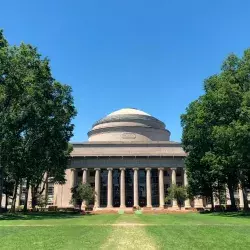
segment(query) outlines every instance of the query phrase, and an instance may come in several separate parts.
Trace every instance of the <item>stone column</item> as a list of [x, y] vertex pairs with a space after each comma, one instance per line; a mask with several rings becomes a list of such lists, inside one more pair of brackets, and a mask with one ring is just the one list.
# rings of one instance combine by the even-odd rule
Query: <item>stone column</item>
[[97, 208], [101, 207], [100, 206], [100, 168], [96, 168], [94, 169], [95, 171], [95, 203], [94, 207]]
[[159, 206], [162, 208], [164, 208], [165, 203], [164, 190], [164, 168], [158, 168], [159, 172]]
[[112, 179], [113, 179], [112, 175], [112, 171], [113, 169], [111, 168], [106, 169], [108, 170], [108, 183], [107, 198], [107, 206], [108, 208], [112, 208], [113, 206], [113, 184]]
[[240, 184], [239, 183], [238, 188], [239, 192], [238, 190], [239, 194], [239, 206], [240, 208], [244, 208], [244, 201], [242, 188]]
[[[83, 184], [87, 183], [87, 170], [89, 169], [86, 168], [81, 169], [83, 170], [82, 178], [82, 182]], [[85, 209], [87, 205], [87, 204], [86, 200], [83, 200], [82, 205], [81, 209], [82, 208], [84, 211]]]
[[[188, 185], [188, 181], [186, 172], [186, 168], [183, 168], [183, 173], [184, 177], [183, 175], [184, 179], [183, 177], [184, 181], [184, 186], [187, 187]], [[190, 201], [188, 198], [185, 200], [184, 207], [185, 205], [185, 209], [191, 208]]]
[[87, 183], [87, 170], [89, 169], [86, 168], [81, 169], [83, 170], [82, 181], [82, 183]]
[[134, 180], [134, 206], [137, 206], [135, 207], [139, 206], [139, 202], [138, 189], [138, 170], [140, 169], [136, 168], [133, 168], [134, 172], [133, 178]]
[[[171, 172], [172, 172], [171, 176], [172, 178], [172, 182], [171, 180], [172, 185], [176, 185], [176, 172], [177, 168], [171, 168]], [[177, 208], [178, 207], [177, 202], [176, 198], [175, 200], [174, 198], [172, 202], [172, 207], [175, 208]]]
[[120, 172], [121, 170], [120, 175], [120, 206], [121, 208], [125, 208], [125, 168], [120, 168]]
[[72, 168], [71, 171], [71, 186], [72, 188], [76, 186], [77, 184], [77, 180], [76, 182], [77, 177], [76, 179], [77, 172], [76, 169]]
[[22, 182], [22, 180], [21, 180], [19, 185], [18, 186], [16, 196], [15, 208], [18, 209], [16, 208], [20, 206], [21, 193], [22, 187], [21, 188]]
[[152, 207], [152, 203], [151, 190], [151, 168], [146, 168], [146, 181], [147, 197], [147, 207]]

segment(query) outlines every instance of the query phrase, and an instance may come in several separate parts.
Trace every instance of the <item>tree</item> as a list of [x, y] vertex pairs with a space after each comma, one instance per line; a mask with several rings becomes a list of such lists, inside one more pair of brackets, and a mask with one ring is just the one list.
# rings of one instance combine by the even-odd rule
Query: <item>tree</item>
[[246, 188], [249, 184], [249, 175], [250, 165], [249, 157], [250, 147], [249, 143], [250, 137], [250, 104], [249, 100], [250, 82], [250, 49], [245, 51], [243, 58], [239, 58], [232, 54], [225, 61], [222, 66], [222, 72], [207, 79], [204, 84], [205, 94], [196, 101], [190, 104], [187, 110], [186, 114], [182, 115], [183, 137], [182, 141], [185, 149], [188, 154], [186, 162], [191, 188], [194, 191], [198, 185], [204, 192], [204, 187], [209, 186], [212, 192], [220, 192], [227, 185], [229, 190], [232, 208], [236, 209], [234, 194], [234, 190], [239, 182], [242, 187], [244, 196], [244, 209], [248, 208], [246, 193]]
[[187, 188], [183, 186], [173, 185], [167, 189], [168, 193], [167, 197], [164, 199], [167, 201], [176, 199], [177, 200], [177, 204], [180, 210], [183, 203], [188, 196], [187, 193]]
[[[4, 131], [4, 124], [2, 118], [5, 111], [8, 106], [8, 103], [3, 103], [2, 98], [3, 100], [3, 93], [1, 85], [3, 84], [8, 66], [9, 60], [8, 56], [8, 52], [7, 47], [8, 49], [8, 43], [6, 39], [4, 38], [2, 29], [1, 31], [0, 29], [0, 132], [1, 136], [3, 131]], [[2, 163], [1, 164], [2, 144], [3, 141], [0, 137], [0, 213], [2, 209], [2, 203], [3, 185], [3, 181], [4, 167]]]
[[79, 204], [80, 204], [80, 208], [82, 203], [84, 201], [86, 201], [88, 203], [90, 201], [95, 197], [95, 193], [94, 189], [89, 185], [91, 184], [85, 183], [80, 183], [80, 184], [72, 188], [71, 189], [72, 197], [71, 201], [74, 205]]
[[197, 196], [203, 196], [210, 197], [212, 204], [212, 210], [214, 207], [213, 200], [214, 184], [216, 180], [216, 174], [208, 163], [204, 159], [206, 153], [210, 151], [212, 147], [211, 128], [210, 123], [208, 118], [209, 114], [206, 109], [204, 103], [204, 98], [200, 97], [199, 99], [191, 103], [187, 109], [186, 114], [181, 115], [181, 119], [183, 130], [182, 141], [184, 149], [188, 154], [185, 160], [185, 164], [187, 169], [187, 175], [189, 183], [189, 187], [188, 190], [190, 195]]
[[5, 195], [5, 199], [6, 197], [5, 202], [6, 200], [5, 205], [5, 211], [7, 211], [8, 201], [9, 198], [12, 197], [13, 193], [14, 185], [14, 180], [9, 178], [9, 176], [5, 173], [4, 172], [3, 185], [3, 192]]
[[[63, 183], [66, 169], [71, 150], [68, 143], [73, 134], [73, 130], [74, 126], [71, 122], [76, 113], [70, 87], [58, 82], [52, 77], [48, 58], [42, 58], [34, 46], [23, 44], [16, 46], [10, 46], [4, 42], [1, 43], [1, 35], [0, 38], [0, 81], [0, 134], [3, 135], [0, 139], [0, 180], [2, 179], [2, 171], [6, 172], [13, 179], [15, 183], [13, 195], [12, 211], [15, 210], [16, 191], [21, 179], [27, 179], [27, 191], [31, 186], [32, 192], [32, 206], [36, 206], [36, 201], [40, 184], [44, 182], [44, 176], [52, 178], [54, 182]], [[2, 193], [2, 182], [0, 181], [0, 196]]]

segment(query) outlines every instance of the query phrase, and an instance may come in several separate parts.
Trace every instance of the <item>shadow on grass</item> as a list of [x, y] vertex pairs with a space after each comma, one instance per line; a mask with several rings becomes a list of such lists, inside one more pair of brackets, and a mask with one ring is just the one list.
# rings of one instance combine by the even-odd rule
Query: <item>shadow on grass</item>
[[17, 213], [13, 214], [9, 213], [0, 214], [0, 221], [3, 220], [38, 220], [57, 219], [67, 219], [80, 217], [83, 218], [86, 216], [93, 216], [90, 214], [83, 215], [78, 212], [39, 212], [34, 212], [32, 213], [27, 213], [25, 214], [21, 213]]
[[203, 213], [199, 213], [202, 214], [209, 214], [213, 216], [225, 217], [238, 218], [250, 219], [250, 211], [248, 212], [239, 211], [237, 212], [219, 212]]

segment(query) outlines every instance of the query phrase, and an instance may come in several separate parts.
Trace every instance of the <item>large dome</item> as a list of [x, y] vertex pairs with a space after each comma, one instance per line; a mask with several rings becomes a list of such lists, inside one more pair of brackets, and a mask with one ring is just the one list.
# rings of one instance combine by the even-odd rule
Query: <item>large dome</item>
[[88, 134], [89, 138], [89, 141], [104, 141], [108, 142], [117, 141], [133, 141], [137, 142], [158, 141], [169, 141], [170, 137], [170, 132], [165, 129], [165, 124], [156, 118], [140, 110], [133, 108], [124, 108], [111, 113], [94, 124]]

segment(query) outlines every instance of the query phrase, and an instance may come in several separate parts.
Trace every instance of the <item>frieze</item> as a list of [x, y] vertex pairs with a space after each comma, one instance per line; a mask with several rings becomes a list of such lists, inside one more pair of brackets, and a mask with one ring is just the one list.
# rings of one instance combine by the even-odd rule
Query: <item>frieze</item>
[[131, 159], [122, 158], [118, 159], [112, 158], [108, 158], [104, 159], [100, 158], [98, 159], [74, 158], [73, 160], [72, 158], [69, 168], [106, 168], [110, 167], [113, 168], [117, 168], [117, 169], [122, 167], [125, 168], [144, 168], [148, 167], [155, 168], [161, 168], [159, 167], [169, 168], [184, 167], [184, 163], [183, 158], [169, 158], [141, 159], [137, 158]]

